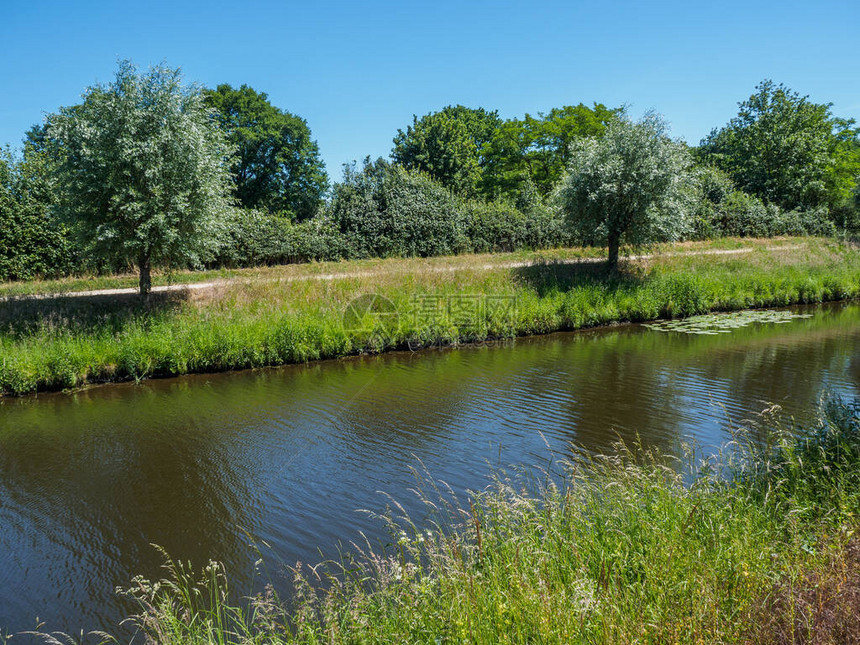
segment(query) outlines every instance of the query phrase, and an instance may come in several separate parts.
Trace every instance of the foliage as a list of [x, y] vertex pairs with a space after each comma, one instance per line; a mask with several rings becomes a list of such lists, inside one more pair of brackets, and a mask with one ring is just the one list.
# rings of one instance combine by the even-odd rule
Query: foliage
[[831, 143], [832, 159], [825, 181], [825, 185], [828, 197], [827, 204], [832, 211], [854, 211], [846, 214], [848, 218], [860, 218], [853, 202], [855, 194], [860, 184], [860, 129], [854, 127], [856, 122], [852, 119], [834, 119], [835, 134]]
[[6, 151], [0, 151], [0, 280], [26, 280], [38, 277], [54, 277], [75, 271], [81, 261], [66, 229], [49, 211], [53, 199], [45, 154], [27, 145], [23, 159], [18, 160]]
[[597, 103], [591, 108], [581, 104], [554, 108], [548, 114], [539, 113], [536, 117], [526, 114], [524, 118], [507, 120], [498, 127], [484, 148], [485, 168], [481, 184], [482, 193], [489, 197], [501, 195], [516, 200], [530, 186], [534, 186], [541, 196], [547, 197], [557, 185], [570, 161], [571, 145], [579, 137], [598, 137], [602, 135], [607, 125], [622, 114], [621, 109], [611, 109]]
[[860, 232], [860, 137], [857, 130], [850, 131], [846, 130], [842, 132], [838, 146], [836, 166], [838, 172], [831, 173], [832, 180], [830, 185], [834, 188], [830, 206], [830, 215], [836, 225], [841, 229], [855, 234]]
[[246, 267], [318, 261], [338, 260], [348, 255], [345, 241], [341, 233], [329, 219], [318, 217], [298, 224], [283, 216], [256, 210], [235, 209], [226, 223], [227, 234], [215, 259], [214, 265], [224, 267]]
[[713, 131], [701, 144], [700, 152], [706, 161], [726, 171], [741, 189], [786, 209], [836, 206], [850, 200], [850, 194], [860, 170], [860, 148], [852, 120], [838, 119], [831, 114], [831, 104], [817, 104], [784, 86], [765, 80], [756, 86], [756, 93], [740, 104], [738, 114], [722, 129]]
[[850, 217], [846, 218], [845, 228], [855, 232], [860, 232], [860, 182], [854, 191], [852, 208]]
[[[137, 263], [145, 292], [151, 265], [242, 267], [328, 259], [451, 254], [467, 250], [494, 252], [557, 247], [577, 243], [609, 245], [613, 265], [620, 243], [735, 236], [834, 235], [835, 229], [860, 230], [860, 141], [852, 122], [832, 117], [829, 105], [818, 105], [766, 80], [729, 124], [706, 139], [696, 153], [705, 163], [695, 169], [696, 181], [688, 180], [689, 161], [680, 144], [672, 144], [656, 116], [632, 125], [620, 107], [569, 105], [503, 122], [495, 111], [454, 106], [417, 118], [394, 138], [393, 165], [380, 161], [349, 168], [327, 204], [328, 178], [305, 120], [271, 105], [267, 96], [246, 85], [203, 90], [181, 87], [178, 72], [159, 67], [140, 77], [129, 63], [122, 63], [115, 84], [90, 88], [83, 104], [64, 109], [27, 133], [23, 161], [7, 159], [0, 214], [5, 227], [0, 233], [0, 279], [24, 279], [96, 272], [122, 272]], [[227, 204], [223, 166], [228, 158], [241, 210]], [[637, 142], [649, 127], [656, 133], [645, 146]], [[229, 141], [219, 141], [211, 123], [218, 123]], [[598, 143], [610, 131], [614, 142]]]
[[694, 226], [693, 237], [701, 239], [719, 237], [770, 237], [782, 235], [815, 235], [826, 236], [835, 234], [835, 228], [826, 209], [785, 212], [776, 204], [766, 204], [756, 197], [736, 189], [730, 178], [723, 172], [713, 167], [701, 166], [696, 169], [697, 181], [694, 212]]
[[65, 108], [50, 118], [49, 133], [59, 158], [60, 205], [67, 220], [73, 222], [83, 239], [91, 242], [93, 253], [103, 257], [136, 263], [140, 270], [140, 294], [146, 294], [150, 286], [150, 268], [154, 265], [178, 266], [199, 263], [219, 238], [221, 218], [227, 213], [229, 177], [223, 162], [229, 152], [222, 136], [210, 118], [199, 88], [182, 86], [180, 72], [160, 65], [140, 75], [129, 61], [121, 62], [114, 82], [107, 86], [95, 85], [86, 91], [83, 104]]
[[698, 165], [695, 167], [696, 181], [696, 188], [701, 199], [713, 204], [722, 204], [729, 196], [737, 191], [737, 187], [727, 173], [714, 166], [706, 165]]
[[275, 107], [269, 102], [267, 94], [258, 92], [246, 84], [237, 89], [223, 83], [214, 90], [205, 90], [206, 104], [215, 109], [217, 119], [236, 153], [231, 169], [236, 187], [236, 195], [243, 206], [290, 214], [300, 220], [309, 219], [318, 209], [328, 188], [328, 179], [318, 148], [304, 119]]
[[476, 196], [481, 180], [485, 160], [482, 152], [485, 144], [492, 139], [501, 122], [496, 111], [489, 112], [481, 108], [473, 109], [459, 105], [446, 107], [438, 112], [428, 114], [420, 118], [414, 116], [412, 125], [407, 127], [406, 131], [398, 130], [391, 155], [393, 161], [408, 169], [423, 171], [449, 189], [466, 196]]
[[665, 121], [651, 113], [637, 123], [618, 118], [608, 125], [602, 138], [591, 137], [579, 139], [572, 144], [570, 169], [559, 188], [557, 199], [578, 239], [590, 244], [607, 244], [609, 248], [609, 263], [612, 268], [617, 266], [619, 245], [623, 242], [633, 245], [681, 238], [689, 229], [687, 213], [690, 188], [693, 182], [690, 172], [691, 159], [683, 146], [668, 139]]
[[289, 256], [285, 241], [289, 235], [291, 223], [287, 217], [254, 209], [241, 209], [235, 208], [225, 221], [225, 234], [214, 262], [215, 266], [232, 267], [246, 267], [287, 263]]
[[801, 235], [836, 236], [836, 227], [825, 207], [812, 210], [794, 210], [781, 213], [771, 229], [770, 234], [774, 236], [797, 236]]
[[337, 261], [350, 256], [350, 250], [349, 243], [335, 222], [327, 217], [317, 217], [311, 220], [294, 225], [291, 230], [291, 240], [290, 247], [292, 251], [291, 261], [296, 262], [325, 261]]
[[366, 159], [360, 171], [354, 166], [345, 166], [344, 181], [335, 185], [330, 212], [332, 219], [343, 234], [351, 257], [400, 257], [456, 254], [468, 247], [465, 237], [465, 218], [463, 206], [451, 192], [422, 172], [403, 168], [380, 159], [375, 162]]
[[555, 210], [538, 204], [524, 211], [503, 200], [488, 202], [473, 200], [466, 205], [467, 219], [466, 235], [471, 250], [478, 253], [514, 251], [522, 249], [538, 249], [565, 246], [572, 241], [563, 220]]

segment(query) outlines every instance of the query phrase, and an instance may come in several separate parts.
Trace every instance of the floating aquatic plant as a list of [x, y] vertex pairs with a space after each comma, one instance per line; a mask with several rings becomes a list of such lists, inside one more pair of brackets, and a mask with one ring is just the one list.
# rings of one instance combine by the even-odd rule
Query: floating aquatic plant
[[750, 310], [728, 313], [719, 313], [695, 316], [683, 319], [664, 321], [642, 325], [649, 329], [664, 332], [677, 332], [702, 335], [713, 335], [721, 333], [729, 333], [734, 330], [754, 324], [784, 324], [796, 319], [810, 318], [813, 314], [805, 314], [784, 310]]

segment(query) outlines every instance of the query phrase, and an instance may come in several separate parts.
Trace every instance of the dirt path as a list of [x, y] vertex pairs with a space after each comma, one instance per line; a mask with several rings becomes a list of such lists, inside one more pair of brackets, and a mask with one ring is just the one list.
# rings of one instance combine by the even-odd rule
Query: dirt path
[[[288, 282], [314, 280], [329, 280], [372, 277], [382, 275], [388, 275], [397, 271], [387, 270], [341, 272], [321, 274], [256, 278], [235, 278], [203, 282], [156, 286], [151, 289], [153, 293], [202, 290], [215, 288], [231, 285], [263, 281], [268, 282]], [[546, 261], [513, 261], [464, 266], [425, 267], [422, 271], [433, 273], [443, 273], [464, 270], [487, 270], [536, 266], [546, 264], [565, 265], [604, 263], [605, 258], [581, 258]], [[805, 244], [719, 250], [690, 251], [659, 254], [647, 254], [626, 256], [624, 260], [631, 261], [645, 260], [661, 257], [678, 257], [716, 255], [738, 255], [750, 253], [758, 250], [775, 251], [783, 251], [804, 248]], [[137, 293], [138, 289], [134, 287], [24, 295], [0, 297], [0, 301], [42, 300], [56, 298], [128, 295]]]

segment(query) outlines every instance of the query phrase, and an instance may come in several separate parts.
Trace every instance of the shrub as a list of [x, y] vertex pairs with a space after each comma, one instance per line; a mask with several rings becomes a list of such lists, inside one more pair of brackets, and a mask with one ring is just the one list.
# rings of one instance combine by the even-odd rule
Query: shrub
[[500, 201], [489, 202], [473, 201], [467, 205], [468, 215], [466, 233], [469, 240], [471, 249], [476, 252], [506, 252], [522, 248], [527, 234], [526, 215], [508, 202]]
[[779, 208], [774, 206], [768, 207], [759, 199], [737, 190], [729, 194], [723, 203], [718, 205], [716, 222], [720, 236], [759, 237], [768, 237], [771, 233], [773, 220], [780, 216]]
[[344, 181], [336, 185], [330, 211], [332, 219], [346, 239], [349, 257], [427, 256], [454, 254], [465, 250], [468, 246], [465, 231], [466, 215], [462, 203], [446, 189], [421, 172], [407, 170], [380, 159], [372, 163], [366, 159], [362, 171], [347, 166]]
[[252, 209], [235, 209], [231, 214], [226, 225], [225, 236], [216, 259], [218, 265], [240, 267], [282, 263], [286, 261], [287, 253], [286, 243], [290, 221], [283, 217]]
[[78, 259], [75, 246], [70, 242], [67, 229], [47, 214], [41, 205], [28, 201], [22, 203], [14, 200], [1, 200], [0, 205], [0, 280], [28, 280], [36, 278], [57, 277], [74, 272]]
[[528, 208], [525, 212], [526, 231], [524, 243], [520, 248], [536, 249], [569, 246], [575, 244], [574, 237], [561, 214], [558, 210], [538, 204]]
[[239, 267], [384, 256], [426, 256], [448, 254], [467, 250], [478, 252], [507, 252], [523, 249], [553, 248], [571, 243], [570, 234], [558, 212], [535, 203], [523, 211], [506, 201], [461, 203], [446, 190], [423, 175], [385, 164], [376, 176], [364, 172], [358, 177], [349, 177], [349, 185], [342, 185], [329, 213], [297, 224], [288, 218], [262, 211], [236, 209], [231, 215], [223, 242], [215, 262], [217, 266]]
[[326, 217], [317, 217], [301, 223], [291, 225], [288, 230], [288, 244], [290, 251], [287, 261], [296, 262], [321, 261], [335, 261], [351, 255], [347, 240], [332, 220]]
[[786, 212], [774, 204], [766, 204], [756, 197], [737, 189], [727, 174], [715, 168], [706, 166], [699, 169], [694, 222], [693, 238], [702, 239], [728, 236], [737, 237], [769, 237], [781, 235], [834, 235], [835, 227], [825, 208], [811, 210]]
[[236, 209], [231, 215], [223, 242], [216, 260], [218, 266], [243, 267], [341, 259], [348, 254], [344, 237], [329, 219], [320, 217], [296, 224], [286, 217], [257, 210]]
[[73, 272], [81, 261], [79, 250], [71, 243], [68, 230], [51, 215], [48, 201], [43, 194], [40, 178], [25, 167], [25, 161], [17, 162], [4, 153], [0, 158], [0, 280], [26, 280], [38, 277], [56, 277]]
[[783, 212], [774, 225], [771, 235], [806, 235], [831, 236], [836, 234], [836, 226], [830, 218], [826, 207], [812, 210]]

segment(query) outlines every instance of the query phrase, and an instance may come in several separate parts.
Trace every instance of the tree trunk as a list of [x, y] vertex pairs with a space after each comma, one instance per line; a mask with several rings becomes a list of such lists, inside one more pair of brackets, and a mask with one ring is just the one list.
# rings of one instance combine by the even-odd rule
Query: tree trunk
[[608, 266], [611, 271], [617, 271], [619, 255], [620, 235], [616, 232], [610, 232], [608, 240]]
[[151, 267], [149, 257], [142, 257], [139, 261], [139, 271], [140, 275], [139, 280], [139, 291], [141, 300], [145, 302], [148, 301], [149, 295], [151, 288]]

